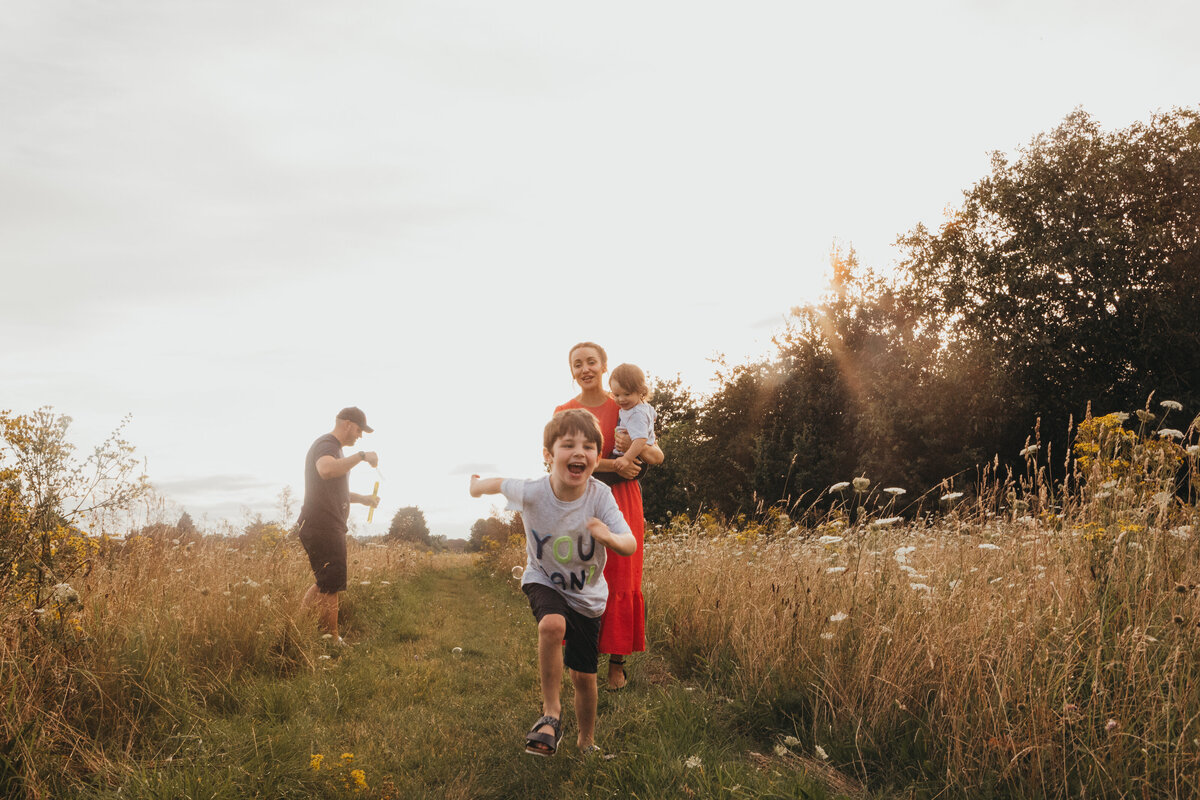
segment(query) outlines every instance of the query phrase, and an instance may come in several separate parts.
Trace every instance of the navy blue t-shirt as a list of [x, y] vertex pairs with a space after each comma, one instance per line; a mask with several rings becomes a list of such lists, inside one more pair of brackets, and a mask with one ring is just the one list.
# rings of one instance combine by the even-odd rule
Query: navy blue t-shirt
[[337, 478], [321, 479], [316, 464], [319, 459], [327, 455], [339, 459], [343, 457], [341, 444], [333, 434], [325, 434], [314, 442], [307, 453], [305, 463], [305, 495], [298, 523], [311, 530], [332, 531], [344, 533], [348, 530], [347, 522], [349, 513], [349, 487], [348, 474]]

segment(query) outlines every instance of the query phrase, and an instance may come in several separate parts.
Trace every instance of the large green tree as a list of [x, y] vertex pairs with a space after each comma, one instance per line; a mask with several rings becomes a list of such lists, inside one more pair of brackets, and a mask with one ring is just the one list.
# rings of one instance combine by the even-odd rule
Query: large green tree
[[394, 514], [385, 538], [391, 540], [411, 543], [427, 547], [433, 546], [429, 529], [423, 512], [416, 506], [402, 507]]
[[1003, 381], [1008, 427], [998, 445], [1009, 450], [1018, 445], [1039, 415], [1046, 419], [1050, 431], [1064, 430], [1069, 415], [1079, 418], [1089, 400], [1107, 411], [1140, 406], [1151, 392], [1195, 406], [1200, 397], [1200, 119], [1196, 110], [1176, 110], [1108, 134], [1084, 111], [1076, 111], [1052, 132], [1038, 136], [1013, 159], [995, 153], [990, 174], [965, 193], [963, 205], [938, 232], [918, 227], [900, 241], [907, 255], [903, 265], [911, 289], [924, 300], [927, 325], [980, 362], [987, 362]]

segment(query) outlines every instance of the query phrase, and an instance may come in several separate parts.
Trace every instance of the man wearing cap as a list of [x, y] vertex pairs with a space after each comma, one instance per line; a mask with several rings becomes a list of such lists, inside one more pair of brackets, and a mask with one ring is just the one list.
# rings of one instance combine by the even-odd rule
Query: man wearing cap
[[356, 407], [348, 407], [338, 413], [334, 429], [316, 440], [309, 449], [305, 462], [305, 495], [298, 522], [299, 538], [309, 558], [316, 581], [303, 597], [302, 608], [317, 607], [321, 628], [332, 635], [335, 642], [343, 643], [338, 633], [338, 592], [345, 590], [347, 585], [346, 533], [350, 502], [374, 507], [378, 505], [378, 497], [349, 492], [348, 473], [362, 462], [378, 467], [377, 453], [359, 451], [343, 457], [342, 448], [354, 445], [364, 433], [371, 433], [364, 412]]

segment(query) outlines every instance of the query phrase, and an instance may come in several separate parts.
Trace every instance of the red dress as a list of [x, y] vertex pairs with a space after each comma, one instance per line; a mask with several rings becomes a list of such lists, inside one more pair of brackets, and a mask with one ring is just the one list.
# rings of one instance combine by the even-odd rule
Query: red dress
[[[622, 556], [612, 551], [608, 552], [604, 573], [609, 592], [606, 609], [602, 618], [599, 646], [599, 652], [614, 655], [624, 655], [645, 650], [645, 608], [642, 585], [644, 531], [643, 503], [639, 483], [635, 480], [618, 482], [612, 489], [616, 502], [637, 541], [637, 550], [632, 556]], [[588, 410], [598, 418], [603, 436], [603, 457], [611, 458], [619, 415], [619, 406], [610, 396], [601, 406], [588, 407], [573, 399], [557, 407], [554, 412], [576, 408]]]

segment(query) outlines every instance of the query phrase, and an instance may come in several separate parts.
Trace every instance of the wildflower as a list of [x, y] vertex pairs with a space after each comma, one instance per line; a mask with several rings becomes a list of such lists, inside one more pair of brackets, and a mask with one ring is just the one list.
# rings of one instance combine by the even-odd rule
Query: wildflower
[[315, 771], [320, 769], [324, 758], [324, 754], [310, 754], [310, 768]]
[[702, 761], [699, 756], [693, 755], [688, 758], [684, 763], [685, 767], [689, 769], [698, 768], [702, 766]]
[[1161, 437], [1170, 437], [1176, 439], [1182, 439], [1184, 436], [1183, 432], [1177, 429], [1167, 428], [1163, 428], [1156, 432]]
[[886, 527], [894, 524], [903, 521], [903, 517], [899, 516], [895, 516], [877, 520], [871, 524], [875, 527]]
[[1001, 549], [998, 545], [991, 543], [981, 543], [978, 547], [978, 549], [987, 550], [997, 550]]
[[776, 744], [774, 747], [774, 754], [781, 757], [785, 756], [789, 753], [788, 748], [781, 744]]
[[1182, 411], [1182, 404], [1176, 401], [1170, 400], [1163, 400], [1158, 404], [1162, 407], [1169, 410], [1178, 411]]
[[1162, 491], [1164, 492], [1159, 492], [1153, 495], [1152, 500], [1159, 506], [1165, 506], [1169, 504], [1173, 498], [1173, 493], [1168, 491]]
[[349, 752], [344, 752], [341, 756], [341, 761], [348, 764], [354, 760], [354, 754]]
[[1188, 455], [1195, 456], [1200, 454], [1200, 445], [1192, 445], [1187, 447], [1185, 451]]
[[959, 499], [963, 496], [963, 492], [951, 492], [941, 496], [940, 500], [946, 502], [951, 502], [955, 501]]
[[833, 484], [829, 489], [830, 492], [843, 492], [851, 486], [851, 482], [843, 481]]
[[921, 583], [910, 583], [910, 589], [917, 591], [923, 591], [927, 593], [933, 592], [932, 591], [931, 587], [925, 584]]
[[322, 634], [321, 638], [324, 640], [328, 640], [333, 638], [333, 634], [329, 633], [324, 633], [326, 634]]
[[1027, 446], [1020, 451], [1020, 455], [1023, 457], [1028, 457], [1032, 456], [1036, 454], [1041, 447], [1038, 445], [1035, 444]]
[[1113, 718], [1109, 718], [1105, 724], [1105, 731], [1110, 734], [1119, 729], [1120, 724], [1117, 720]]
[[59, 583], [52, 588], [51, 598], [55, 604], [60, 606], [81, 604], [80, 598], [78, 592], [68, 584], [64, 583]]
[[834, 637], [833, 633], [829, 632], [825, 632], [820, 634], [820, 638], [823, 640], [832, 640]]
[[886, 487], [883, 491], [894, 496], [899, 496], [905, 494], [906, 490], [902, 488], [898, 487]]
[[952, 590], [962, 583], [960, 579], [950, 580], [947, 586]]
[[269, 595], [263, 595], [260, 602], [264, 605], [271, 605], [271, 599]]
[[829, 757], [826, 751], [819, 745], [814, 745], [814, 751], [817, 756], [823, 760], [828, 760]]
[[800, 745], [801, 743], [799, 739], [793, 736], [784, 736], [783, 740], [784, 744], [789, 747], [795, 747]]
[[848, 614], [844, 612], [837, 612], [829, 617], [829, 621], [833, 623], [839, 623], [849, 618]]
[[866, 492], [870, 485], [869, 479], [864, 476], [862, 477], [853, 478], [852, 484], [855, 492], [860, 493]]
[[1136, 415], [1142, 423], [1149, 423], [1156, 420], [1156, 415], [1144, 409], [1138, 409], [1135, 413]]
[[826, 569], [826, 574], [837, 574], [846, 571], [848, 567], [842, 566], [834, 566]]
[[368, 787], [365, 778], [365, 772], [361, 769], [350, 770], [349, 776], [350, 780], [348, 783], [348, 787], [352, 782], [353, 787], [356, 792]]
[[326, 654], [322, 655], [318, 656], [318, 660], [330, 660], [331, 658], [332, 657]]
[[1192, 531], [1192, 526], [1188, 525], [1180, 526], [1173, 528], [1168, 531], [1169, 534], [1177, 539], [1186, 540], [1190, 538]]
[[843, 541], [845, 537], [834, 535], [824, 535], [818, 539], [818, 543], [824, 545], [835, 544]]

